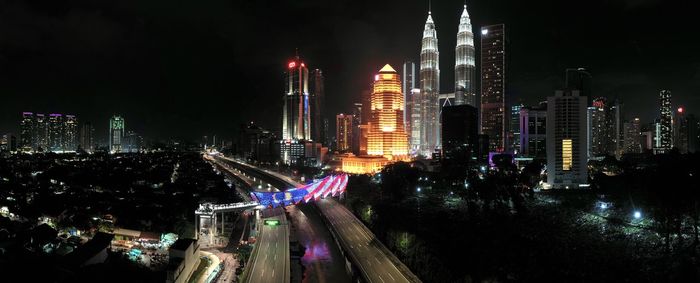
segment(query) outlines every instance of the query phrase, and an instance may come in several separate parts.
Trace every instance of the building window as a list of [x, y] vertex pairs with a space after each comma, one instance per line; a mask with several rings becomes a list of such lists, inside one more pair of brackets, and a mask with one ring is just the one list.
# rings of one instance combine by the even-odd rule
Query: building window
[[562, 158], [563, 170], [566, 171], [570, 171], [572, 166], [572, 140], [570, 139], [563, 139], [562, 142]]

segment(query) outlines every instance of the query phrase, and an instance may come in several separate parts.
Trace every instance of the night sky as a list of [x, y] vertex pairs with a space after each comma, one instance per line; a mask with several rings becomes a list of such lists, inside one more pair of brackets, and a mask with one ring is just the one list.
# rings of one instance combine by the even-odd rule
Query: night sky
[[[125, 117], [128, 130], [134, 130], [149, 138], [181, 137], [194, 139], [206, 134], [232, 137], [241, 122], [255, 121], [267, 128], [279, 130], [281, 121], [283, 69], [297, 48], [309, 67], [322, 69], [325, 75], [329, 116], [350, 110], [350, 106], [370, 84], [373, 74], [387, 62], [398, 70], [405, 59], [419, 60], [420, 42], [427, 13], [427, 1], [367, 1], [363, 0], [269, 1], [54, 0], [0, 0], [0, 132], [17, 131], [21, 111], [77, 114], [81, 122], [91, 121], [102, 138], [106, 137], [108, 117], [118, 113]], [[593, 91], [596, 96], [618, 97], [624, 101], [627, 118], [638, 116], [646, 123], [657, 116], [657, 94], [660, 89], [672, 89], [674, 106], [685, 105], [691, 113], [700, 114], [700, 42], [693, 1], [616, 0], [562, 1], [483, 0], [467, 2], [478, 46], [479, 26], [505, 22], [508, 40], [507, 99], [532, 104], [544, 99], [561, 85], [564, 69], [568, 67], [586, 67], [593, 73]], [[439, 38], [442, 93], [453, 90], [454, 51], [458, 20], [462, 10], [463, 0], [435, 0], [432, 5]]]

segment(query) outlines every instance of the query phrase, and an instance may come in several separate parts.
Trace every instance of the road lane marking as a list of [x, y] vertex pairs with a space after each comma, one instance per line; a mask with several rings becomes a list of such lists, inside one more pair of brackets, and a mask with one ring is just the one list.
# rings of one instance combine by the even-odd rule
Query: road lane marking
[[383, 282], [385, 282], [383, 278], [379, 275], [378, 274], [378, 278]]

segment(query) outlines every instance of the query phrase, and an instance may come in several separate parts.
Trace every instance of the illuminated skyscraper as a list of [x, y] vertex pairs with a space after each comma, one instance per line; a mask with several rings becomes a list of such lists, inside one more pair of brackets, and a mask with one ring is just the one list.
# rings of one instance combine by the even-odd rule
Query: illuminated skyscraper
[[34, 127], [33, 139], [34, 143], [34, 149], [37, 151], [45, 151], [49, 150], [49, 133], [48, 120], [44, 114], [37, 113], [35, 114]]
[[505, 105], [505, 28], [503, 24], [496, 24], [498, 25], [485, 26], [481, 28], [481, 117], [481, 132], [488, 136], [489, 144], [489, 150], [494, 151], [501, 152], [505, 150], [505, 130], [506, 126]]
[[411, 128], [411, 113], [412, 106], [411, 91], [416, 88], [415, 81], [415, 64], [411, 61], [407, 61], [403, 63], [402, 83], [402, 87], [404, 99], [406, 105], [403, 119], [406, 130]]
[[22, 151], [26, 152], [30, 152], [34, 147], [34, 143], [33, 136], [35, 120], [33, 112], [22, 112], [22, 118], [20, 124], [20, 141], [19, 146]]
[[457, 36], [455, 71], [455, 105], [467, 104], [472, 106], [477, 107], [476, 102], [475, 73], [475, 51], [473, 37], [472, 27], [465, 3], [464, 9], [460, 17]]
[[409, 137], [410, 153], [413, 154], [419, 152], [421, 145], [421, 141], [422, 117], [421, 113], [422, 105], [421, 93], [420, 89], [412, 89], [410, 99], [411, 99], [410, 112], [411, 113], [410, 120], [410, 128], [406, 128], [410, 132]]
[[111, 117], [109, 125], [109, 146], [110, 152], [115, 153], [122, 152], [123, 142], [124, 144], [125, 128], [125, 120], [120, 116], [116, 115]]
[[312, 138], [310, 129], [311, 123], [311, 116], [309, 88], [308, 79], [309, 81], [309, 72], [304, 62], [298, 56], [289, 62], [287, 66], [285, 86], [282, 133], [282, 139], [287, 140], [295, 139], [302, 140], [309, 140]]
[[353, 115], [346, 115], [341, 113], [336, 116], [336, 144], [337, 142], [336, 150], [340, 152], [347, 152], [353, 148], [353, 128]]
[[94, 128], [90, 122], [86, 122], [88, 123], [83, 123], [80, 133], [80, 147], [87, 152], [92, 153], [94, 150]]
[[548, 97], [547, 110], [546, 140], [547, 156], [548, 185], [555, 189], [563, 189], [587, 187], [588, 180], [587, 157], [587, 135], [586, 131], [587, 125], [586, 112], [587, 98], [580, 96], [578, 90], [568, 90], [564, 91], [556, 91], [554, 96]]
[[642, 145], [641, 124], [639, 118], [634, 118], [632, 121], [624, 123], [624, 153], [642, 153]]
[[64, 124], [64, 132], [63, 151], [75, 151], [78, 146], [78, 123], [77, 119], [75, 115], [65, 115]]
[[439, 106], [438, 97], [440, 89], [439, 82], [440, 75], [439, 64], [439, 56], [437, 34], [430, 10], [425, 25], [422, 40], [422, 44], [420, 56], [420, 70], [421, 124], [420, 153], [426, 156], [431, 156], [432, 152], [436, 149], [439, 143]]
[[375, 77], [371, 99], [371, 108], [370, 127], [368, 135], [368, 142], [367, 155], [374, 155], [383, 156], [389, 160], [406, 160], [408, 157], [408, 139], [404, 128], [403, 117], [404, 107], [403, 94], [401, 90], [401, 82], [397, 73], [388, 63], [379, 72]]
[[659, 95], [660, 109], [660, 115], [659, 119], [658, 132], [657, 134], [659, 138], [657, 142], [657, 147], [654, 151], [657, 153], [667, 153], [671, 149], [673, 144], [672, 137], [672, 115], [673, 115], [671, 107], [671, 91], [667, 90], [662, 90]]
[[62, 114], [49, 114], [49, 121], [48, 125], [49, 131], [49, 144], [48, 149], [51, 151], [60, 151], [64, 150], [64, 118]]

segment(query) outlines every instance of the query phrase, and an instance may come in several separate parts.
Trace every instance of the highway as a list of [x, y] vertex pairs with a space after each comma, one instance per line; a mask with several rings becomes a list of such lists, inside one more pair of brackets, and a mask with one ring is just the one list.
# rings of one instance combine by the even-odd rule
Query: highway
[[[364, 279], [371, 283], [404, 282], [422, 282], [381, 243], [371, 231], [344, 206], [331, 198], [316, 200], [317, 206], [330, 225], [346, 253], [360, 270]], [[243, 164], [248, 167], [264, 173], [285, 183], [292, 187], [298, 187], [302, 185], [288, 177], [275, 172], [258, 168], [248, 164]], [[241, 163], [232, 159], [226, 158], [231, 161]]]
[[[290, 265], [289, 242], [289, 229], [285, 214], [283, 209], [279, 208], [264, 212], [258, 224], [259, 232], [256, 245], [256, 250], [253, 254], [253, 258], [247, 278], [247, 282], [258, 283], [290, 282]], [[279, 225], [274, 226], [270, 225], [264, 225], [264, 220], [275, 220], [279, 221]], [[269, 213], [273, 215], [265, 215]]]

